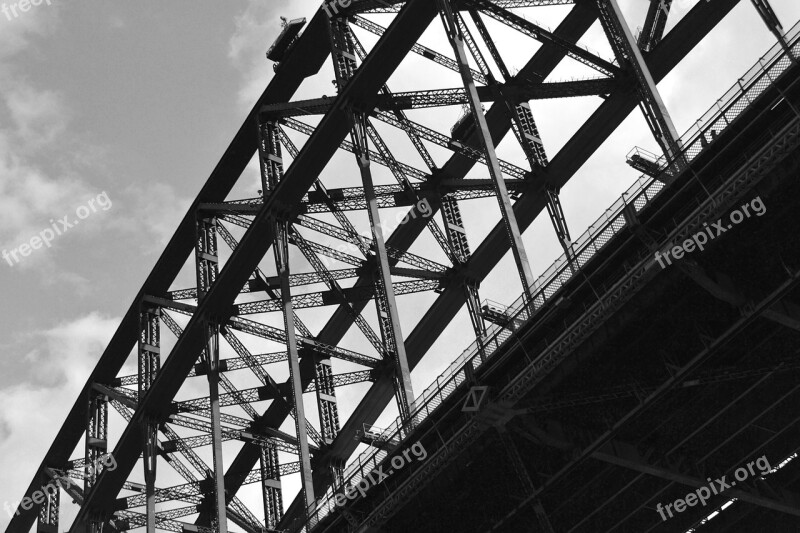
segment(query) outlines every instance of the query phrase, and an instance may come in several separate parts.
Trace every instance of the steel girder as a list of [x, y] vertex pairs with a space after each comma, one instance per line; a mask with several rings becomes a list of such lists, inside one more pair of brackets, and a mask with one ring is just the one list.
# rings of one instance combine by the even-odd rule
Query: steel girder
[[[159, 443], [158, 448], [164, 452], [164, 456], [175, 471], [189, 483], [199, 483], [198, 479], [174, 452], [182, 454], [200, 475], [205, 476], [210, 470], [203, 460], [167, 425], [161, 425], [159, 429], [171, 441]], [[234, 522], [249, 533], [259, 533], [259, 521], [238, 498], [234, 497], [230, 502], [227, 514]], [[176, 415], [169, 418], [171, 423], [194, 429], [198, 429], [210, 432], [211, 424], [207, 423], [203, 424], [193, 419]], [[135, 401], [131, 406], [116, 400], [111, 400], [111, 404], [126, 421], [130, 422], [135, 405]], [[80, 460], [70, 463], [74, 469], [69, 472], [71, 476], [80, 478], [85, 474], [78, 468], [83, 468], [83, 464]], [[143, 487], [126, 481], [122, 488], [136, 492], [148, 491], [147, 486]], [[117, 392], [95, 384], [95, 389], [111, 397]], [[222, 414], [221, 419], [228, 423], [237, 423], [230, 415]], [[150, 518], [146, 513], [136, 524], [141, 525]], [[286, 438], [279, 432], [275, 432], [277, 438]], [[206, 411], [203, 416], [211, 417], [210, 412]], [[156, 523], [160, 523], [161, 519], [157, 513]], [[169, 442], [176, 444], [170, 448]], [[211, 440], [211, 434], [206, 437]], [[243, 427], [247, 427], [247, 420]]]
[[[396, 13], [406, 0], [361, 0], [352, 4], [348, 9], [344, 9], [340, 11], [339, 16], [348, 16], [354, 13]], [[572, 5], [576, 0], [492, 0], [494, 4], [504, 8], [518, 8], [562, 5]]]
[[[584, 80], [553, 82], [535, 84], [523, 82], [511, 85], [500, 84], [476, 87], [480, 102], [492, 102], [508, 98], [516, 102], [532, 100], [607, 95], [617, 87], [618, 81], [613, 78], [589, 78]], [[381, 98], [375, 108], [382, 111], [407, 110], [434, 107], [460, 106], [469, 104], [467, 91], [460, 88], [391, 93]], [[263, 116], [275, 120], [290, 117], [325, 114], [331, 107], [330, 97], [271, 105], [263, 107]]]
[[[218, 400], [221, 407], [233, 405], [239, 405], [274, 399], [275, 391], [265, 385], [256, 388], [240, 389], [235, 392], [219, 395]], [[337, 387], [362, 382], [373, 381], [376, 374], [373, 370], [365, 370], [329, 376], [332, 386]], [[190, 413], [209, 410], [211, 397], [202, 397], [174, 403], [175, 409], [178, 413]], [[231, 438], [238, 438], [249, 441], [255, 441], [256, 439], [240, 432], [236, 431], [231, 434]], [[287, 387], [278, 387], [278, 392], [282, 398], [291, 395]], [[305, 389], [308, 393], [317, 390], [317, 384], [312, 384]], [[297, 453], [296, 446], [290, 450]]]
[[[337, 305], [358, 300], [369, 300], [374, 298], [374, 292], [367, 288], [360, 288], [355, 290], [346, 289], [309, 293], [293, 296], [292, 303], [296, 309], [329, 305]], [[243, 315], [280, 311], [282, 304], [275, 300], [264, 300], [234, 305], [234, 314], [238, 316]], [[435, 280], [421, 280], [417, 281], [393, 283], [393, 289], [395, 294], [399, 295], [425, 291], [432, 291], [439, 287], [439, 282]]]
[[[298, 344], [294, 325], [296, 320], [291, 293], [289, 239], [290, 221], [284, 208], [271, 214], [272, 244], [275, 265], [280, 285], [280, 310], [282, 311], [288, 357], [291, 397], [297, 438], [301, 478], [301, 492], [308, 507], [312, 506], [315, 501], [313, 482], [311, 476], [311, 458], [309, 446], [310, 426], [306, 421], [302, 386], [300, 374]], [[281, 144], [276, 123], [271, 122], [259, 125], [260, 140], [259, 145], [259, 158], [262, 181], [262, 193], [264, 198], [279, 186], [284, 173], [281, 155]], [[246, 356], [247, 351], [241, 343], [236, 342], [241, 346], [238, 352]], [[337, 412], [335, 399], [331, 399], [332, 411]], [[265, 457], [262, 451], [261, 461], [263, 474]], [[268, 514], [274, 514], [278, 509], [268, 509]], [[265, 502], [271, 499], [269, 494], [264, 494]], [[267, 462], [269, 466], [275, 466], [270, 458]], [[317, 444], [321, 446], [321, 436], [318, 436]], [[224, 471], [219, 474], [224, 478]], [[266, 484], [263, 489], [269, 489]]]
[[663, 36], [672, 2], [672, 0], [651, 0], [644, 25], [638, 39], [638, 45], [641, 50], [645, 52], [649, 51], [660, 42]]
[[[377, 119], [405, 131], [412, 131], [422, 139], [446, 148], [460, 152], [480, 162], [485, 162], [484, 156], [480, 150], [455, 140], [443, 134], [417, 123], [407, 120], [401, 120], [393, 113], [382, 111], [375, 114]], [[524, 169], [501, 159], [500, 163], [504, 173], [509, 177], [520, 179], [524, 179], [527, 174]], [[282, 121], [290, 128], [311, 135], [314, 128], [294, 119], [289, 118]], [[428, 180], [428, 175], [403, 163], [399, 162], [404, 172], [411, 177], [424, 181]], [[388, 167], [379, 153], [370, 150], [369, 154], [371, 159]], [[351, 142], [343, 141], [341, 145], [342, 149], [353, 152], [354, 148]]]
[[[139, 366], [137, 379], [138, 391], [138, 397], [143, 397], [153, 382], [160, 366], [160, 309], [153, 306], [143, 306], [140, 324], [141, 330], [138, 359]], [[147, 522], [146, 529], [147, 533], [155, 533], [156, 520], [155, 499], [155, 485], [157, 469], [157, 435], [158, 425], [150, 421], [146, 421], [143, 426], [144, 440], [143, 463], [146, 488], [146, 512]]]

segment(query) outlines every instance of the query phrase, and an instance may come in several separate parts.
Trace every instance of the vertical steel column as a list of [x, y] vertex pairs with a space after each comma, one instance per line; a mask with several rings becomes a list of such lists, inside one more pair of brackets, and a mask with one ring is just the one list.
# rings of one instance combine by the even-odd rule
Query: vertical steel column
[[[506, 427], [498, 427], [498, 433], [514, 469], [522, 485], [526, 496], [532, 495], [536, 492], [535, 487], [522, 460], [518, 450], [511, 437], [507, 432]], [[534, 510], [542, 530], [546, 533], [555, 533], [551, 524], [544, 508], [540, 500], [537, 497], [533, 502]]]
[[650, 51], [662, 40], [672, 1], [673, 0], [650, 0], [650, 4], [643, 29], [638, 38], [638, 47], [643, 51]]
[[351, 114], [353, 122], [351, 135], [362, 180], [369, 219], [373, 238], [372, 249], [377, 262], [377, 270], [375, 275], [376, 301], [379, 322], [384, 344], [394, 363], [394, 386], [400, 414], [403, 420], [409, 421], [414, 397], [409, 368], [390, 271], [390, 266], [386, 249], [377, 198], [371, 173], [367, 135], [367, 117], [358, 111]]
[[497, 83], [482, 52], [473, 38], [463, 18], [460, 13], [456, 11], [453, 15], [463, 41], [463, 43], [470, 52], [478, 67], [478, 71], [482, 73], [487, 79], [488, 84], [491, 85]]
[[[528, 160], [532, 170], [536, 170], [537, 167], [544, 167], [549, 163], [539, 132], [528, 102], [513, 103], [503, 95], [498, 86], [495, 87], [500, 93], [512, 119], [512, 128]], [[501, 72], [507, 83], [512, 77], [506, 65], [492, 39], [478, 11], [470, 10], [472, 18], [491, 55]], [[490, 73], [484, 73], [492, 85], [496, 85], [496, 81]]]
[[[204, 352], [209, 386], [209, 403], [210, 407], [213, 465], [210, 482], [212, 486], [212, 526], [220, 533], [227, 533], [226, 498], [224, 484], [224, 467], [222, 451], [221, 415], [219, 401], [219, 324], [212, 318], [205, 317], [206, 348]], [[217, 278], [218, 272], [218, 259], [215, 218], [200, 216], [197, 221], [196, 262], [198, 303], [204, 298]]]
[[752, 0], [753, 5], [757, 10], [762, 19], [772, 33], [775, 34], [778, 40], [783, 40], [785, 43], [783, 28], [768, 0]]
[[352, 77], [357, 67], [355, 48], [352, 41], [348, 37], [348, 24], [346, 19], [342, 18], [328, 19], [329, 34], [331, 46], [331, 50], [338, 91], [340, 91]]
[[102, 456], [107, 452], [108, 416], [108, 397], [92, 389], [89, 392], [85, 452], [86, 470], [84, 480], [84, 493], [88, 493], [96, 482], [99, 475], [96, 465], [102, 465]]
[[[508, 110], [512, 118], [512, 127], [529, 163], [532, 171], [546, 167], [549, 162], [533, 116], [529, 104], [525, 102], [514, 105], [504, 98]], [[560, 201], [558, 190], [546, 185], [547, 199], [547, 210], [559, 241], [574, 272], [572, 245], [565, 216]]]
[[206, 324], [207, 346], [205, 351], [206, 357], [205, 363], [208, 369], [207, 377], [209, 384], [209, 401], [211, 418], [213, 467], [213, 506], [214, 528], [218, 533], [227, 533], [226, 498], [224, 484], [224, 467], [222, 451], [221, 415], [219, 401], [219, 325], [209, 320]]
[[274, 444], [270, 443], [261, 445], [260, 466], [262, 481], [262, 491], [266, 524], [267, 529], [274, 530], [277, 526], [283, 515], [282, 489], [277, 448]]
[[[85, 459], [84, 494], [88, 494], [96, 482], [99, 475], [96, 465], [102, 464], [101, 457], [107, 452], [108, 418], [108, 397], [92, 389], [89, 392], [86, 429]], [[91, 514], [85, 522], [87, 533], [102, 533], [104, 521], [102, 517]]]
[[781, 45], [793, 62], [797, 62], [797, 58], [789, 46], [786, 40], [784, 29], [768, 0], [753, 0], [751, 1], [769, 30], [774, 34]]
[[[140, 334], [138, 342], [138, 397], [141, 402], [153, 382], [160, 367], [160, 308], [145, 305], [140, 311]], [[146, 533], [155, 533], [156, 520], [155, 511], [155, 485], [158, 448], [157, 434], [158, 426], [154, 421], [146, 420], [142, 425], [144, 443], [143, 450], [143, 457], [144, 475], [146, 487]]]
[[86, 529], [87, 533], [103, 533], [105, 522], [99, 515], [93, 514], [89, 514], [89, 515], [86, 521]]
[[143, 457], [144, 471], [144, 475], [146, 487], [146, 533], [155, 533], [156, 522], [155, 507], [155, 488], [157, 457], [158, 451], [157, 431], [158, 427], [157, 424], [148, 421], [143, 424], [144, 438]]
[[[485, 324], [481, 308], [478, 282], [473, 280], [465, 280], [463, 287], [468, 312], [476, 339], [480, 356], [482, 361], [486, 360], [485, 341], [484, 336], [486, 332]], [[466, 366], [471, 369], [471, 365]]]
[[560, 201], [559, 191], [548, 184], [546, 187], [547, 201], [547, 209], [560, 243], [570, 264], [571, 268], [574, 274], [576, 266], [573, 263], [575, 258], [570, 235], [563, 210]]
[[302, 488], [306, 510], [309, 515], [314, 511], [315, 499], [307, 431], [305, 420], [306, 420], [297, 344], [294, 325], [294, 315], [292, 303], [289, 278], [290, 274], [288, 240], [288, 222], [280, 219], [273, 218], [274, 251], [277, 273], [280, 280], [280, 287], [289, 364], [290, 380], [292, 387], [292, 402], [296, 411], [295, 421], [300, 459]]
[[647, 65], [618, 5], [617, 0], [597, 0], [598, 12], [602, 25], [620, 65], [628, 64], [632, 70], [637, 82], [637, 88], [640, 98], [640, 106], [647, 122], [656, 140], [661, 147], [666, 157], [677, 165], [677, 171], [685, 167], [685, 158], [680, 156], [681, 150], [679, 142], [679, 136]]
[[279, 182], [283, 175], [283, 166], [281, 154], [280, 139], [277, 128], [277, 125], [273, 122], [267, 122], [259, 125], [259, 152], [262, 184], [262, 188], [264, 195], [268, 191], [272, 190]]
[[[456, 199], [445, 196], [441, 202], [441, 212], [444, 220], [445, 230], [447, 237], [456, 257], [456, 265], [463, 265], [469, 260], [471, 253], [459, 206]], [[479, 347], [480, 354], [485, 360], [485, 351], [483, 341], [483, 336], [486, 330], [481, 309], [478, 282], [465, 279], [463, 285], [468, 312]]]
[[[491, 74], [484, 73], [500, 95], [512, 120], [512, 128], [519, 143], [523, 149], [532, 171], [546, 167], [549, 162], [540, 134], [528, 102], [513, 103], [505, 96]], [[571, 264], [572, 262], [572, 249], [565, 217], [560, 202], [557, 191], [552, 195], [548, 190], [548, 210], [557, 236]], [[500, 70], [505, 80], [509, 81], [512, 77], [478, 11], [471, 9], [470, 14], [493, 59]]]
[[[477, 62], [481, 72], [486, 78], [488, 82], [500, 95], [509, 112], [512, 122], [512, 128], [528, 160], [532, 170], [548, 165], [547, 157], [533, 116], [528, 102], [513, 103], [503, 94], [494, 76], [490, 70], [477, 45], [469, 32], [468, 28], [459, 14], [455, 13], [462, 36]], [[481, 36], [498, 68], [506, 81], [512, 78], [478, 11], [472, 9], [470, 14]]]
[[[378, 319], [385, 348], [394, 365], [393, 381], [399, 412], [403, 420], [409, 420], [414, 397], [410, 374], [391, 277], [390, 269], [370, 165], [368, 140], [369, 136], [368, 117], [362, 113], [350, 110], [350, 117], [352, 122], [351, 137], [364, 188], [368, 214], [373, 236], [372, 250], [377, 262], [377, 271], [375, 276], [376, 300]], [[355, 45], [350, 35], [347, 19], [328, 19], [330, 43], [339, 90], [350, 80], [357, 67]]]
[[481, 140], [484, 151], [489, 172], [494, 184], [505, 228], [510, 241], [510, 245], [523, 288], [523, 293], [526, 304], [531, 305], [531, 287], [534, 280], [522, 239], [518, 224], [516, 220], [488, 126], [482, 111], [481, 104], [468, 62], [466, 54], [462, 35], [448, 0], [437, 0], [441, 17], [449, 40], [454, 51], [464, 86], [466, 90], [473, 118], [476, 123], [476, 128]]
[[[281, 137], [278, 125], [273, 122], [267, 122], [259, 126], [259, 150], [262, 163], [262, 184], [265, 194], [276, 187], [283, 175], [283, 168], [281, 146]], [[330, 387], [325, 386], [326, 380], [321, 376], [332, 376], [330, 360], [326, 358], [315, 360], [315, 379], [317, 383], [317, 402], [320, 420], [322, 427], [322, 439], [325, 444], [332, 443], [340, 427], [335, 392], [331, 382]], [[319, 271], [318, 267], [325, 271], [323, 264], [315, 265], [315, 256], [312, 251], [304, 250], [304, 254], [315, 269]], [[326, 193], [323, 185], [317, 180], [317, 189]], [[341, 213], [338, 219], [345, 216]]]
[[332, 444], [338, 433], [340, 428], [340, 424], [338, 414], [332, 368], [330, 358], [326, 358], [315, 361], [315, 374], [316, 392], [323, 443], [328, 444]]
[[514, 130], [519, 142], [523, 148], [532, 170], [547, 166], [548, 160], [544, 147], [529, 104], [526, 102], [522, 102], [513, 106], [506, 100], [509, 110], [512, 114]]
[[54, 483], [52, 478], [45, 472], [42, 476], [42, 487], [45, 487], [45, 500], [40, 506], [36, 529], [37, 533], [58, 533], [60, 502], [60, 487], [58, 483]]
[[[292, 393], [292, 403], [295, 409], [295, 422], [300, 460], [302, 489], [307, 517], [313, 512], [313, 507], [316, 503], [314, 491], [304, 403], [299, 361], [299, 355], [295, 331], [295, 318], [292, 305], [289, 278], [290, 272], [288, 244], [289, 240], [289, 232], [288, 221], [275, 218], [273, 222], [273, 230], [274, 240], [273, 245], [277, 274], [280, 281], [280, 292], [282, 304]], [[273, 122], [267, 122], [259, 126], [260, 143], [260, 156], [262, 160], [262, 182], [265, 198], [268, 191], [276, 187], [283, 175], [280, 141], [277, 125]], [[338, 421], [338, 416], [334, 399], [333, 406], [320, 402], [320, 419], [324, 422], [324, 414], [332, 410]], [[317, 362], [316, 372], [321, 371]], [[274, 467], [277, 468], [277, 455]]]

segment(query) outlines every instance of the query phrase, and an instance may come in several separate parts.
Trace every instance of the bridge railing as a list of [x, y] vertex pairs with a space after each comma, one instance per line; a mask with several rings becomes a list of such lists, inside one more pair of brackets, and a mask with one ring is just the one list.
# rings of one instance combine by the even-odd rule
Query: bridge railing
[[[643, 175], [573, 243], [574, 258], [573, 266], [564, 255], [555, 260], [550, 266], [531, 286], [532, 310], [526, 306], [521, 295], [506, 311], [513, 321], [525, 322], [538, 312], [573, 276], [573, 267], [581, 268], [627, 224], [622, 212], [627, 205], [632, 205], [638, 214], [663, 190], [664, 184], [649, 176]], [[786, 51], [777, 43], [697, 121], [681, 137], [682, 152], [676, 158], [682, 155], [690, 162], [714, 139], [710, 137], [712, 129], [718, 135], [738, 118], [792, 63]], [[512, 335], [512, 331], [492, 323], [483, 337], [472, 342], [448, 367], [412, 404], [412, 423], [405, 423], [398, 417], [381, 435], [381, 442], [403, 442], [420, 422], [429, 416], [467, 379], [466, 365], [477, 371]], [[308, 531], [323, 518], [335, 510], [334, 496], [348, 486], [354, 486], [388, 457], [389, 453], [385, 449], [369, 447], [345, 468], [342, 485], [332, 486], [318, 499], [307, 523], [297, 524], [293, 531]], [[795, 59], [800, 57], [800, 21], [785, 35]], [[661, 162], [665, 169], [668, 165], [662, 155]]]
[[[765, 54], [721, 97], [684, 133], [680, 140], [683, 150], [689, 159], [693, 159], [725, 129], [786, 71], [792, 61], [779, 42]], [[800, 22], [787, 31], [785, 37], [796, 58], [798, 36], [800, 32]], [[662, 155], [658, 160], [662, 169], [668, 164]]]

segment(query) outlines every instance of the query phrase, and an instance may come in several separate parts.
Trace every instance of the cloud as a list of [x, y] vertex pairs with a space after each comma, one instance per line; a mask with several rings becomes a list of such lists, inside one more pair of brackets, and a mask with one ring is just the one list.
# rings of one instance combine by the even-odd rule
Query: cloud
[[[229, 41], [229, 50], [228, 55], [234, 64], [243, 74], [243, 85], [239, 93], [239, 103], [248, 111], [255, 101], [261, 94], [268, 80], [272, 76], [271, 63], [267, 61], [265, 54], [270, 43], [265, 41], [265, 36], [277, 37], [280, 30], [279, 14], [289, 8], [289, 1], [281, 0], [277, 2], [263, 2], [255, 0], [249, 0], [247, 6], [244, 11], [235, 17], [235, 31]], [[302, 11], [308, 12], [306, 4]]]
[[[80, 388], [96, 363], [99, 355], [103, 350], [120, 320], [104, 318], [94, 312], [72, 321], [62, 323], [48, 330], [33, 333], [37, 345], [43, 345], [44, 349], [31, 351], [24, 359], [38, 371], [30, 380], [33, 385], [39, 384], [44, 387], [52, 387], [67, 388], [73, 385], [77, 385], [75, 392]], [[65, 394], [63, 397], [74, 398], [77, 394]]]
[[[72, 141], [65, 142], [65, 134], [70, 122], [70, 108], [58, 91], [37, 88], [19, 74], [17, 64], [31, 44], [31, 37], [49, 35], [55, 28], [57, 11], [45, 4], [33, 9], [10, 21], [0, 14], [0, 248], [14, 249], [50, 225], [50, 220], [62, 216], [95, 194], [74, 169], [83, 160], [90, 159], [91, 148], [84, 149], [71, 137]], [[47, 259], [41, 259], [30, 264], [46, 263]]]
[[[1, 501], [15, 501], [21, 497], [22, 487], [27, 487], [40, 458], [43, 457], [95, 365], [99, 356], [109, 341], [120, 319], [105, 317], [92, 313], [70, 321], [61, 323], [51, 328], [24, 335], [20, 342], [40, 346], [24, 355], [25, 370], [16, 373], [15, 383], [0, 390], [0, 403], [16, 408], [0, 410], [0, 453], [5, 457], [22, 457], [35, 460], [7, 461], [0, 473], [0, 483], [3, 493], [0, 497]], [[0, 521], [7, 517], [2, 513]]]
[[[118, 227], [144, 238], [141, 242], [144, 251], [161, 253], [159, 248], [165, 247], [175, 232], [184, 215], [194, 199], [193, 195], [194, 191], [190, 191], [184, 196], [179, 195], [175, 188], [164, 183], [151, 184], [145, 189], [137, 186], [124, 190], [126, 198], [125, 202], [120, 202], [120, 212], [115, 214], [110, 223], [111, 227]], [[154, 238], [159, 246], [154, 247]], [[143, 237], [142, 230], [148, 233]], [[148, 214], [143, 218], [142, 213]]]
[[16, 54], [27, 47], [31, 36], [48, 34], [56, 27], [58, 7], [51, 5], [43, 4], [37, 9], [32, 9], [25, 13], [20, 13], [18, 17], [10, 19], [5, 15], [0, 15], [0, 61]]
[[2, 83], [4, 96], [3, 101], [16, 128], [15, 133], [26, 148], [36, 148], [52, 142], [63, 133], [66, 128], [68, 118], [64, 111], [66, 107], [60, 95], [54, 91], [44, 90], [37, 90], [24, 82]]
[[58, 179], [50, 177], [45, 170], [31, 164], [27, 160], [12, 149], [8, 134], [0, 130], [0, 245], [4, 248], [14, 248], [49, 225], [49, 219], [64, 215], [66, 208], [79, 205], [91, 195], [87, 185], [75, 178], [65, 177]]

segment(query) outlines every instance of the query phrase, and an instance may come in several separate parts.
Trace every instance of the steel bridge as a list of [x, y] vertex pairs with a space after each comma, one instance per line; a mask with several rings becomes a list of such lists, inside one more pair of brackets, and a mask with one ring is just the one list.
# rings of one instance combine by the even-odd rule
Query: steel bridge
[[[7, 532], [58, 532], [62, 491], [40, 491], [66, 475], [76, 480], [62, 488], [78, 507], [70, 533], [135, 530], [226, 532], [231, 524], [248, 533], [276, 531], [543, 531], [800, 531], [800, 449], [798, 371], [800, 254], [794, 229], [800, 222], [800, 25], [785, 31], [766, 0], [753, 0], [753, 24], [767, 24], [777, 43], [682, 136], [678, 133], [656, 86], [739, 2], [735, 0], [700, 2], [666, 34], [671, 0], [652, 0], [643, 27], [635, 37], [615, 0], [357, 0], [322, 5], [310, 20], [289, 20], [268, 54], [276, 73], [205, 184], [130, 307], [37, 470]], [[638, 106], [662, 152], [657, 156], [636, 148], [627, 161], [645, 174], [584, 233], [572, 239], [559, 199], [560, 189]], [[549, 158], [528, 101], [590, 95], [602, 96], [603, 102], [558, 153]], [[415, 394], [410, 375], [463, 307], [467, 310], [474, 340], [426, 390]], [[453, 88], [392, 93], [387, 84], [401, 63], [415, 57], [456, 73], [462, 84]], [[565, 254], [536, 279], [521, 234], [546, 210]], [[509, 307], [481, 301], [480, 285], [510, 250], [520, 297]], [[500, 23], [542, 44], [515, 74], [489, 31]], [[499, 220], [477, 247], [469, 243], [464, 201], [496, 198]], [[464, 113], [448, 134], [412, 120], [416, 109], [463, 105]], [[343, 154], [357, 165], [361, 186], [329, 188], [322, 183], [325, 167]], [[292, 95], [331, 60], [336, 96], [297, 100]], [[515, 9], [565, 5], [570, 11], [554, 31], [529, 21]], [[615, 57], [608, 59], [575, 43], [599, 20]], [[358, 383], [369, 384], [350, 417], [340, 416], [336, 388]], [[442, 24], [451, 50], [445, 54], [417, 43], [432, 24]], [[550, 81], [550, 74], [565, 60], [596, 72], [586, 79]], [[240, 198], [246, 166], [255, 158], [261, 179], [258, 198]], [[524, 165], [500, 159], [495, 148], [510, 131], [524, 154]], [[722, 476], [739, 482], [697, 504], [686, 497]], [[314, 334], [296, 310], [329, 307], [326, 323]], [[424, 314], [398, 304], [400, 296], [431, 291]], [[704, 251], [683, 256], [676, 249], [700, 234], [709, 235]], [[264, 510], [254, 513], [245, 502], [246, 485], [257, 485]], [[389, 404], [399, 415], [387, 428], [373, 426]], [[740, 477], [741, 467], [768, 459], [770, 468]], [[733, 219], [757, 199], [768, 210]], [[393, 231], [387, 226], [389, 207], [405, 214]], [[300, 491], [284, 506], [285, 486], [294, 481]], [[387, 28], [372, 21], [373, 13], [392, 16]], [[402, 152], [390, 148], [400, 137], [414, 149]], [[138, 372], [126, 376], [122, 366], [136, 360]], [[375, 34], [374, 47], [361, 43], [363, 32]], [[308, 410], [305, 393], [315, 393], [316, 407]], [[375, 184], [383, 174], [396, 183]]]

